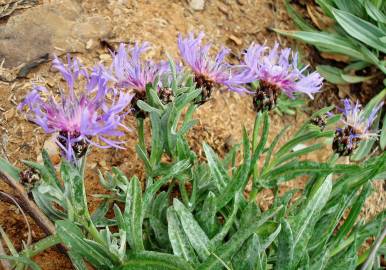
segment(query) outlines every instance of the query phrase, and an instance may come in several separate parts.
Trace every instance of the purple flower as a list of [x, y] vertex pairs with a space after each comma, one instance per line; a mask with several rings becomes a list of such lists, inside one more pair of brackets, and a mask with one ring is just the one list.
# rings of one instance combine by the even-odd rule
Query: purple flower
[[341, 121], [344, 126], [348, 126], [352, 128], [352, 138], [356, 138], [367, 139], [371, 137], [377, 136], [377, 132], [371, 132], [370, 130], [373, 123], [380, 109], [383, 105], [383, 101], [371, 111], [370, 116], [366, 117], [363, 110], [361, 110], [361, 104], [357, 101], [355, 104], [348, 99], [343, 100], [344, 108], [340, 109], [343, 114], [343, 118]]
[[137, 93], [145, 93], [147, 83], [154, 83], [158, 76], [162, 74], [168, 66], [163, 63], [155, 63], [150, 60], [143, 60], [142, 55], [151, 48], [150, 47], [149, 43], [145, 42], [141, 44], [136, 43], [134, 47], [126, 49], [125, 44], [120, 44], [118, 51], [113, 57], [113, 62], [111, 68], [112, 81], [115, 81], [119, 88], [126, 88], [134, 90]]
[[195, 81], [198, 87], [202, 88], [203, 92], [207, 91], [209, 96], [214, 84], [220, 84], [225, 86], [230, 90], [238, 92], [243, 92], [248, 91], [240, 85], [252, 81], [252, 78], [245, 76], [244, 68], [240, 68], [239, 66], [233, 66], [225, 61], [226, 56], [229, 54], [230, 50], [226, 48], [221, 49], [214, 59], [208, 55], [212, 44], [203, 45], [201, 43], [205, 33], [202, 32], [195, 38], [193, 33], [190, 33], [187, 38], [183, 38], [180, 33], [178, 37], [178, 44], [179, 50], [184, 62], [190, 67], [194, 74]]
[[349, 155], [358, 145], [359, 141], [377, 137], [377, 131], [371, 131], [371, 127], [380, 109], [383, 105], [383, 102], [382, 102], [372, 110], [370, 114], [366, 116], [360, 105], [358, 101], [355, 104], [348, 99], [343, 100], [344, 108], [339, 109], [342, 113], [342, 118], [341, 120], [342, 128], [337, 128], [333, 144], [333, 149], [338, 153], [342, 155]]
[[298, 68], [298, 54], [291, 52], [290, 48], [279, 49], [279, 45], [277, 42], [272, 49], [263, 45], [251, 44], [244, 56], [244, 64], [254, 76], [255, 80], [259, 80], [261, 84], [272, 89], [282, 90], [287, 96], [292, 97], [294, 92], [301, 92], [306, 94], [311, 98], [313, 98], [313, 94], [319, 92], [322, 86], [323, 79], [317, 71], [309, 74], [305, 74], [307, 66], [300, 70]]
[[[81, 67], [76, 59], [71, 60], [68, 56], [68, 64], [64, 65], [57, 57], [53, 62], [54, 68], [58, 69], [66, 81], [68, 89], [68, 93], [64, 93], [61, 89], [60, 99], [58, 101], [44, 86], [34, 86], [32, 90], [19, 105], [18, 109], [24, 112], [28, 119], [43, 128], [46, 133], [59, 133], [57, 142], [65, 154], [68, 160], [73, 160], [82, 156], [86, 151], [89, 144], [102, 148], [114, 147], [118, 148], [122, 148], [123, 141], [120, 141], [110, 138], [124, 135], [123, 129], [129, 129], [121, 123], [125, 114], [123, 111], [129, 104], [132, 98], [132, 95], [119, 92], [114, 89], [108, 88], [106, 79], [103, 74], [103, 69], [100, 67], [94, 67], [92, 73], [88, 74], [87, 70]], [[83, 90], [77, 95], [74, 90], [75, 85], [81, 75], [87, 81]], [[103, 143], [103, 145], [92, 141], [93, 136], [97, 138]], [[30, 110], [24, 111], [25, 105]]]

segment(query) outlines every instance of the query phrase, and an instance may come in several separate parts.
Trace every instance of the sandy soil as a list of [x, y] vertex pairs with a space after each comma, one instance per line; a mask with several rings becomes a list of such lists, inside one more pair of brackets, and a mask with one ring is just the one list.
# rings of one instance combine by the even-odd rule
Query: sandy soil
[[[296, 45], [289, 41], [279, 37], [267, 29], [274, 27], [289, 29], [293, 28], [281, 1], [257, 0], [239, 0], [207, 1], [203, 11], [192, 11], [186, 1], [155, 0], [151, 1], [95, 0], [80, 1], [85, 12], [105, 16], [111, 20], [113, 27], [110, 40], [115, 45], [120, 42], [150, 41], [154, 46], [153, 56], [160, 57], [167, 51], [176, 57], [176, 37], [178, 32], [198, 31], [203, 29], [207, 34], [208, 40], [212, 41], [217, 49], [223, 44], [233, 49], [235, 60], [242, 50], [252, 42], [265, 42], [272, 43], [278, 39], [284, 45]], [[42, 131], [19, 116], [15, 108], [30, 88], [30, 80], [40, 77], [53, 85], [59, 81], [59, 76], [50, 70], [50, 63], [39, 66], [25, 79], [9, 83], [0, 82], [0, 122], [2, 154], [7, 156], [11, 162], [20, 166], [20, 159], [36, 160], [47, 137]], [[199, 125], [193, 129], [189, 137], [192, 146], [197, 150], [204, 140], [222, 155], [226, 147], [241, 140], [242, 125], [251, 130], [255, 115], [252, 109], [250, 97], [229, 93], [216, 92], [211, 100], [199, 109], [196, 116], [200, 121]], [[103, 192], [95, 176], [96, 169], [108, 170], [112, 166], [117, 166], [129, 176], [134, 175], [142, 176], [142, 166], [135, 154], [136, 133], [128, 133], [127, 149], [123, 151], [109, 150], [94, 150], [89, 159], [89, 174], [86, 181], [88, 195]], [[11, 237], [18, 248], [22, 247], [22, 241], [26, 239], [27, 227], [22, 217], [15, 206], [0, 202], [0, 224]], [[50, 250], [35, 258], [37, 263], [44, 269], [73, 269], [67, 258], [55, 250]], [[298, 113], [295, 117], [272, 115], [272, 125], [271, 140], [283, 126], [290, 123], [294, 126], [286, 134], [283, 141], [306, 119], [305, 113]], [[99, 62], [110, 62], [108, 50], [98, 45], [84, 53], [77, 55], [87, 65]], [[371, 198], [367, 212], [371, 215], [385, 207], [386, 197], [380, 190]], [[30, 219], [34, 242], [45, 235]], [[328, 149], [310, 157], [317, 160], [324, 160], [329, 153]], [[98, 201], [90, 196], [89, 200], [91, 209], [95, 209]], [[135, 120], [130, 118], [127, 123], [135, 128]], [[0, 182], [0, 190], [10, 191], [5, 185]], [[302, 50], [303, 55], [307, 56], [309, 51], [297, 44]], [[269, 195], [261, 197], [261, 200], [268, 199]]]

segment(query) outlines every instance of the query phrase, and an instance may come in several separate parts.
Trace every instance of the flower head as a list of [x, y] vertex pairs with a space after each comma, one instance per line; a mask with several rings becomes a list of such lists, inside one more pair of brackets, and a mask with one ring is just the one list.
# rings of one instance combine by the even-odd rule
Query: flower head
[[208, 99], [215, 84], [220, 84], [225, 86], [230, 90], [238, 92], [243, 92], [248, 91], [240, 85], [246, 83], [253, 81], [250, 77], [245, 76], [246, 74], [243, 68], [233, 66], [225, 61], [226, 56], [229, 54], [230, 50], [226, 48], [222, 48], [218, 53], [215, 58], [210, 57], [209, 52], [212, 44], [203, 45], [202, 40], [204, 36], [203, 31], [195, 38], [194, 33], [190, 33], [187, 38], [183, 38], [180, 33], [178, 37], [178, 46], [180, 54], [182, 57], [184, 62], [190, 67], [194, 74], [194, 78], [198, 87], [202, 88], [204, 94]]
[[283, 92], [289, 97], [293, 98], [294, 92], [299, 92], [307, 94], [311, 98], [313, 98], [313, 94], [321, 90], [323, 79], [318, 72], [313, 72], [309, 74], [305, 74], [307, 66], [300, 70], [298, 68], [298, 54], [291, 52], [291, 48], [286, 48], [280, 49], [277, 42], [272, 49], [264, 45], [252, 44], [250, 46], [245, 53], [244, 58], [244, 64], [255, 79], [260, 81], [260, 89], [257, 91], [258, 98], [265, 98], [275, 102], [280, 93]]
[[[109, 138], [113, 136], [121, 136], [124, 134], [121, 128], [128, 129], [121, 123], [124, 115], [122, 112], [128, 105], [131, 101], [132, 95], [119, 92], [114, 89], [108, 88], [106, 79], [103, 75], [103, 69], [96, 66], [90, 75], [87, 70], [81, 67], [76, 59], [71, 60], [69, 57], [67, 67], [56, 58], [53, 63], [54, 68], [58, 69], [67, 83], [68, 92], [61, 91], [59, 100], [43, 86], [34, 86], [32, 90], [19, 105], [18, 109], [26, 114], [28, 119], [43, 128], [46, 133], [54, 133], [58, 132], [57, 143], [61, 148], [65, 154], [68, 160], [73, 160], [83, 155], [90, 144], [103, 148], [113, 147], [122, 148], [122, 142]], [[75, 84], [81, 75], [86, 79], [86, 85], [78, 95], [74, 91]], [[92, 141], [92, 137], [97, 137], [104, 145], [98, 144]], [[29, 110], [24, 112], [24, 106], [27, 106]], [[111, 96], [111, 101], [107, 101], [107, 96]]]
[[111, 69], [112, 73], [112, 77], [119, 87], [132, 89], [136, 92], [145, 92], [147, 83], [152, 83], [156, 80], [157, 76], [161, 74], [166, 66], [163, 64], [157, 64], [150, 60], [143, 60], [141, 56], [151, 48], [149, 43], [145, 42], [141, 44], [137, 43], [131, 48], [126, 49], [125, 44], [120, 44], [118, 51], [113, 57], [113, 61]]
[[349, 155], [358, 145], [359, 141], [377, 137], [377, 131], [371, 131], [371, 127], [380, 109], [383, 105], [383, 102], [374, 108], [368, 116], [366, 116], [360, 105], [358, 101], [355, 104], [348, 99], [343, 100], [344, 108], [340, 109], [343, 119], [341, 119], [342, 128], [337, 128], [335, 136], [333, 146], [334, 151], [342, 155]]
[[146, 97], [146, 85], [150, 83], [153, 84], [159, 76], [168, 70], [168, 66], [164, 62], [156, 63], [150, 60], [144, 60], [142, 56], [146, 52], [151, 48], [149, 43], [145, 42], [141, 44], [137, 43], [131, 48], [130, 47], [126, 48], [125, 44], [120, 44], [118, 51], [113, 56], [112, 66], [107, 74], [108, 78], [115, 82], [117, 87], [121, 89], [126, 89], [134, 94], [132, 105], [134, 113], [140, 117], [144, 117], [144, 114], [137, 105], [137, 100], [144, 100]]

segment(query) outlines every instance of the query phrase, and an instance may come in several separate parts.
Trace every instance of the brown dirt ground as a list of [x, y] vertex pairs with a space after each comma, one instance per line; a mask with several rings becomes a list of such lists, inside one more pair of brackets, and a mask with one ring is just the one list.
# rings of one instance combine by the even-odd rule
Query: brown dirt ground
[[[254, 0], [240, 0], [206, 1], [205, 9], [200, 12], [193, 12], [185, 1], [159, 0], [155, 1], [86, 0], [81, 3], [86, 12], [108, 16], [113, 23], [112, 40], [119, 42], [149, 41], [155, 46], [154, 57], [160, 57], [166, 50], [176, 56], [176, 37], [178, 32], [185, 33], [192, 30], [197, 31], [204, 30], [217, 49], [224, 43], [236, 53], [235, 58], [250, 42], [262, 42], [266, 40], [270, 43], [277, 39], [284, 45], [295, 45], [292, 41], [286, 40], [269, 31], [268, 26], [289, 29], [294, 28], [285, 12], [282, 1]], [[47, 137], [42, 130], [31, 124], [18, 115], [15, 108], [30, 88], [30, 80], [39, 77], [54, 85], [59, 81], [59, 76], [51, 71], [49, 63], [40, 66], [29, 74], [29, 78], [11, 83], [0, 82], [0, 113], [1, 145], [6, 155], [12, 163], [21, 166], [19, 159], [36, 160]], [[250, 131], [253, 125], [255, 114], [252, 109], [250, 97], [229, 93], [223, 93], [218, 91], [209, 102], [199, 108], [196, 117], [200, 122], [189, 135], [189, 139], [194, 149], [199, 149], [203, 141], [207, 142], [221, 155], [228, 145], [240, 141], [243, 125]], [[90, 172], [86, 184], [91, 209], [95, 209], [99, 201], [89, 195], [104, 192], [94, 175], [97, 169], [107, 170], [113, 166], [117, 166], [129, 176], [135, 175], [142, 176], [142, 166], [135, 154], [136, 133], [128, 133], [127, 149], [123, 151], [95, 149], [90, 156], [88, 164]], [[22, 247], [22, 241], [26, 239], [27, 228], [22, 217], [15, 206], [0, 202], [0, 224], [18, 247]], [[36, 262], [44, 269], [72, 269], [70, 262], [65, 256], [53, 249], [35, 257]], [[306, 118], [305, 113], [298, 113], [295, 117], [271, 115], [272, 128], [270, 139], [274, 137], [283, 126], [290, 123], [294, 126], [285, 134], [284, 142]], [[386, 207], [386, 197], [381, 186], [377, 184], [376, 193], [367, 201], [366, 216], [372, 216]], [[87, 65], [102, 61], [109, 61], [108, 51], [100, 46], [92, 50], [77, 56]], [[45, 235], [30, 219], [33, 241], [40, 239]], [[315, 160], [324, 160], [330, 152], [326, 150], [309, 157]], [[262, 204], [273, 199], [268, 191], [259, 198]], [[305, 57], [310, 52], [301, 45], [297, 44]], [[127, 120], [130, 126], [135, 127], [135, 120], [131, 118]], [[291, 186], [302, 186], [302, 181], [287, 184]], [[0, 183], [0, 190], [10, 191], [4, 184]]]

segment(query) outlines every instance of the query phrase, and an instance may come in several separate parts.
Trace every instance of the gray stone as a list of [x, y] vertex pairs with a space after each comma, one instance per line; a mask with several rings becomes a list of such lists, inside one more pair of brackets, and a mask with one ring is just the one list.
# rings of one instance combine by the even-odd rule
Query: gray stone
[[4, 67], [11, 68], [31, 61], [38, 58], [47, 53], [62, 54], [68, 52], [84, 52], [86, 49], [86, 45], [89, 40], [109, 37], [112, 28], [111, 23], [107, 18], [99, 16], [92, 16], [84, 14], [80, 5], [75, 0], [55, 0], [47, 4], [40, 5], [26, 10], [20, 14], [12, 16], [5, 25], [0, 26], [0, 61], [4, 60]]
[[205, 4], [205, 0], [190, 0], [189, 3], [190, 7], [194, 10], [195, 10], [199, 11], [204, 9]]

